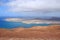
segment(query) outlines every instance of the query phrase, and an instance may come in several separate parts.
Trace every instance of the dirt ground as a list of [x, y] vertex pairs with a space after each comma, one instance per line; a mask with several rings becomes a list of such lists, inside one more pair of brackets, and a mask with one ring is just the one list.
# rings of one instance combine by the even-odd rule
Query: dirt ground
[[0, 29], [0, 40], [60, 40], [60, 25], [54, 25], [56, 26], [53, 25], [51, 26], [42, 26], [44, 27], [40, 26], [35, 26], [31, 28], [20, 28], [8, 29], [10, 30], [6, 29]]

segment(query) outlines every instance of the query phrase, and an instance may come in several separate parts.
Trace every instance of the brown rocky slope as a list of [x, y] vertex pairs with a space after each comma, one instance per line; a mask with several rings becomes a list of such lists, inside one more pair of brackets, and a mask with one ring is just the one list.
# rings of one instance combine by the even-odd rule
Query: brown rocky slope
[[0, 29], [0, 37], [6, 37], [9, 38], [7, 37], [13, 38], [11, 37], [18, 38], [53, 38], [60, 39], [60, 25], [54, 25], [56, 26], [52, 25], [50, 26], [35, 26], [31, 28], [20, 28], [8, 29], [10, 30], [6, 29]]

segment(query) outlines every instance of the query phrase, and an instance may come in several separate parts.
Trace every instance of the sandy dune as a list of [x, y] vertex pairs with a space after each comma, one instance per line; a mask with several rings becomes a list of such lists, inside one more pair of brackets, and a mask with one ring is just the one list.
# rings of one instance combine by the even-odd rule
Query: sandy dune
[[[0, 38], [36, 38], [44, 39], [48, 40], [49, 39], [54, 40], [52, 39], [56, 40], [60, 40], [60, 25], [54, 25], [56, 26], [52, 25], [50, 26], [35, 26], [31, 28], [16, 28], [8, 30], [9, 29], [0, 29]], [[33, 39], [31, 39], [31, 40], [32, 40]]]

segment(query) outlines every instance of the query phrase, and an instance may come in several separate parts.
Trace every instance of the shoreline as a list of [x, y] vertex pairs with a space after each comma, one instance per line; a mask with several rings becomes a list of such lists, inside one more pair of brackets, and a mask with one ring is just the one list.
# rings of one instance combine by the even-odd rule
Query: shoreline
[[46, 20], [40, 20], [34, 19], [28, 20], [20, 18], [6, 18], [5, 21], [12, 22], [21, 22], [27, 24], [43, 24], [41, 23], [50, 24], [60, 24], [60, 21], [56, 21]]

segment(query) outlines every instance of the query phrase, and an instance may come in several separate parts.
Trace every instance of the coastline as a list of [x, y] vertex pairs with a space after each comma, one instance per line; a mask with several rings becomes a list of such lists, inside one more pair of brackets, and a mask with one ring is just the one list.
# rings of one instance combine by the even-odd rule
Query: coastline
[[27, 24], [60, 24], [60, 21], [56, 21], [46, 20], [41, 20], [33, 19], [29, 20], [18, 18], [6, 18], [5, 21], [12, 22], [21, 22]]

